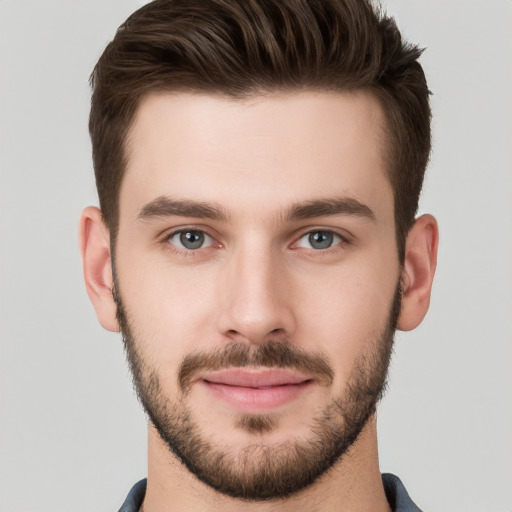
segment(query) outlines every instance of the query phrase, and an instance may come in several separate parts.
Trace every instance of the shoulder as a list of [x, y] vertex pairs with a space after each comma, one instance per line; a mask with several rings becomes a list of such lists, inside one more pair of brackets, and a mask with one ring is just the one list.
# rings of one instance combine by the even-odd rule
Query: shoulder
[[136, 483], [132, 488], [128, 494], [125, 501], [119, 510], [119, 512], [137, 512], [142, 504], [145, 495], [146, 489], [147, 479], [143, 479]]
[[381, 474], [387, 499], [393, 511], [394, 512], [421, 512], [421, 509], [413, 502], [401, 480], [395, 475], [388, 473]]

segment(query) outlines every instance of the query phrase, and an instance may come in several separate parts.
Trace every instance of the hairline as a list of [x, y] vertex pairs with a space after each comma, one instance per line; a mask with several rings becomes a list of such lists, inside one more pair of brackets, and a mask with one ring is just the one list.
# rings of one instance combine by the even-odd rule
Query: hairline
[[[366, 95], [376, 100], [381, 112], [379, 129], [377, 135], [380, 145], [385, 176], [392, 190], [394, 208], [396, 204], [396, 192], [393, 180], [393, 152], [391, 148], [393, 139], [395, 135], [391, 133], [392, 129], [385, 101], [379, 96], [380, 88], [372, 85], [363, 86], [331, 87], [311, 84], [298, 87], [272, 86], [257, 88], [249, 88], [239, 93], [232, 93], [215, 88], [197, 87], [191, 87], [156, 86], [137, 96], [133, 103], [133, 111], [121, 134], [121, 162], [118, 186], [113, 192], [118, 196], [114, 198], [116, 207], [113, 218], [113, 225], [108, 227], [110, 234], [111, 248], [114, 253], [118, 233], [120, 217], [120, 205], [121, 193], [130, 157], [130, 138], [142, 106], [149, 97], [161, 95], [191, 95], [206, 96], [238, 102], [248, 101], [254, 99], [312, 92], [353, 96]], [[392, 219], [395, 225], [395, 241], [400, 254], [401, 249], [398, 245], [399, 241], [399, 236], [397, 229], [395, 211]]]

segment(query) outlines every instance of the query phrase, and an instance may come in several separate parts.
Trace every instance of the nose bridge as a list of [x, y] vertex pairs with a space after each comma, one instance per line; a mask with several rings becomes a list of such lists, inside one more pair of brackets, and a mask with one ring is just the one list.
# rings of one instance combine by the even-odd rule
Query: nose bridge
[[286, 276], [279, 253], [274, 250], [269, 242], [255, 237], [240, 244], [229, 257], [224, 293], [223, 310], [221, 314], [220, 327], [224, 334], [231, 338], [243, 338], [246, 342], [257, 343], [265, 342], [270, 336], [289, 337], [294, 328], [293, 313], [284, 291], [286, 287]]

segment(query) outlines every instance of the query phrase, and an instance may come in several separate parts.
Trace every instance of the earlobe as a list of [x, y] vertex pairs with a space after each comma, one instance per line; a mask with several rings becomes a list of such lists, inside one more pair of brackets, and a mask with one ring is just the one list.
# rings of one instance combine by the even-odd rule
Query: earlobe
[[437, 222], [432, 215], [423, 215], [416, 220], [407, 237], [404, 263], [402, 273], [402, 303], [397, 325], [398, 329], [408, 331], [417, 327], [426, 315], [429, 307], [432, 284], [436, 268], [439, 236]]
[[100, 324], [109, 331], [120, 331], [116, 317], [116, 305], [113, 298], [112, 291], [113, 282], [109, 232], [104, 223], [100, 210], [95, 207], [88, 207], [82, 213], [79, 224], [79, 242], [85, 282], [88, 295], [95, 309]]

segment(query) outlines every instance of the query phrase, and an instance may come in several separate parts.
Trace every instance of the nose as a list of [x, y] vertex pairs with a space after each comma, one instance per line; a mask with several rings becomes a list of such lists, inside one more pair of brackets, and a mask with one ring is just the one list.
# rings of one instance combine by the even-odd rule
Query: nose
[[284, 264], [280, 257], [268, 249], [243, 247], [227, 259], [219, 288], [220, 309], [218, 325], [221, 334], [230, 341], [249, 344], [262, 344], [270, 340], [282, 340], [292, 338], [296, 325], [290, 291], [290, 280]]

